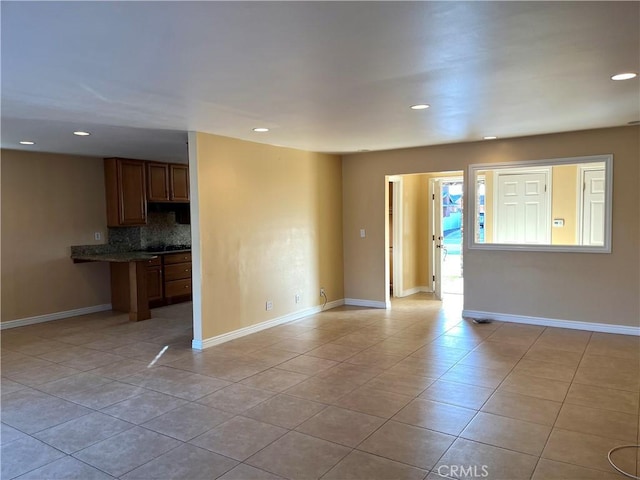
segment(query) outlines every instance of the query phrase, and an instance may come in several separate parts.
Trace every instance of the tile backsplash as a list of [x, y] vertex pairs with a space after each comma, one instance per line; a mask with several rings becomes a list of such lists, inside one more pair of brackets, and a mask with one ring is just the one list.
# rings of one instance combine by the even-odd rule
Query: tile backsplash
[[150, 246], [165, 245], [191, 245], [191, 229], [189, 224], [180, 224], [176, 222], [175, 212], [148, 212], [147, 221], [147, 225], [138, 227], [113, 227], [108, 229], [108, 237], [109, 245], [116, 247], [118, 250], [133, 251], [144, 249]]
[[138, 227], [140, 231], [140, 242], [143, 249], [149, 246], [160, 245], [191, 245], [191, 229], [189, 224], [180, 224], [176, 222], [176, 212], [148, 212], [148, 222], [146, 226]]
[[100, 245], [89, 245], [71, 246], [71, 254], [101, 254], [144, 250], [148, 247], [178, 245], [191, 245], [191, 229], [189, 224], [176, 223], [176, 214], [172, 211], [149, 211], [147, 217], [147, 225], [131, 227], [108, 227], [108, 243]]

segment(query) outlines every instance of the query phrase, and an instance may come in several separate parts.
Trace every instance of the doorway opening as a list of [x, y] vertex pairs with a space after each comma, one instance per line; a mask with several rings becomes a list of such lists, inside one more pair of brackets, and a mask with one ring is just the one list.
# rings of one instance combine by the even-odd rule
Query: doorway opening
[[385, 305], [390, 308], [392, 300], [417, 295], [415, 298], [442, 299], [442, 294], [453, 295], [460, 301], [463, 293], [462, 266], [463, 216], [463, 171], [395, 175], [386, 176], [385, 249], [386, 292]]
[[463, 243], [464, 235], [463, 220], [464, 198], [463, 194], [464, 186], [462, 176], [434, 178], [431, 183], [431, 187], [433, 231], [432, 240], [434, 244], [433, 253], [433, 274], [434, 292], [439, 299], [443, 295], [463, 295]]

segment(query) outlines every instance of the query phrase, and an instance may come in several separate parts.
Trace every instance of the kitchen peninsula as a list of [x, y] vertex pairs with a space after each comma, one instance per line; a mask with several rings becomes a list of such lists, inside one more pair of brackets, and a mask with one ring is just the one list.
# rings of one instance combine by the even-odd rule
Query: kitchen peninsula
[[[141, 252], [114, 252], [110, 253], [75, 253], [71, 257], [75, 263], [88, 262], [109, 262], [111, 266], [111, 288], [112, 308], [115, 310], [128, 311], [130, 321], [139, 321], [151, 318], [148, 295], [147, 283], [146, 264], [158, 256], [149, 253]], [[119, 281], [120, 285], [114, 285], [114, 279]]]

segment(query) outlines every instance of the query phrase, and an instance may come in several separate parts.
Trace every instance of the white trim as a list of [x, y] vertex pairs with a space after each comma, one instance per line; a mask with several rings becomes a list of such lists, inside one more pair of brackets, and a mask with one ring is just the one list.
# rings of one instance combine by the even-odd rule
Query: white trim
[[51, 321], [69, 318], [87, 314], [111, 310], [113, 306], [110, 304], [102, 304], [93, 306], [41, 315], [19, 319], [2, 322], [0, 325], [0, 329], [2, 330], [24, 326]]
[[[403, 289], [403, 242], [404, 220], [403, 212], [404, 208], [403, 193], [403, 180], [401, 176], [393, 176], [391, 181], [393, 184], [393, 200], [392, 204], [393, 214], [392, 220], [393, 236], [393, 297], [402, 297]], [[389, 289], [387, 284], [387, 291]]]
[[188, 131], [188, 141], [190, 201], [190, 219], [192, 266], [192, 312], [193, 332], [194, 338], [202, 344], [202, 261], [200, 235], [200, 229], [198, 171], [198, 161], [197, 132], [193, 131]]
[[388, 308], [387, 302], [367, 300], [362, 299], [344, 298], [344, 304], [351, 306], [356, 306], [385, 309]]
[[462, 310], [462, 317], [489, 319], [506, 322], [572, 329], [583, 330], [606, 333], [640, 336], [640, 326], [636, 327], [616, 324], [608, 324], [570, 320], [528, 316], [472, 310]]
[[339, 299], [326, 304], [323, 309], [322, 305], [316, 306], [301, 310], [269, 320], [213, 337], [202, 340], [193, 338], [192, 343], [192, 349], [200, 350], [220, 344], [273, 327], [277, 326], [281, 324], [290, 322], [330, 309], [343, 305], [345, 303], [343, 299]]

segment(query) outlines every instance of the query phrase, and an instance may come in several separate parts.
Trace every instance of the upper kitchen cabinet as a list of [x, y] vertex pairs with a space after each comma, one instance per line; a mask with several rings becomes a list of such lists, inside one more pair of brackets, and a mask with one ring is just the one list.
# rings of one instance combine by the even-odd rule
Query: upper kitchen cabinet
[[167, 164], [151, 162], [147, 162], [147, 200], [150, 202], [189, 202], [189, 173], [187, 165], [175, 164]]
[[175, 164], [169, 164], [170, 180], [170, 201], [179, 202], [189, 202], [189, 169], [187, 165]]
[[146, 171], [145, 161], [115, 158], [110, 158], [104, 160], [108, 227], [145, 225], [147, 221]]
[[147, 198], [149, 202], [168, 202], [170, 197], [169, 172], [169, 165], [165, 163], [161, 163], [147, 162]]

